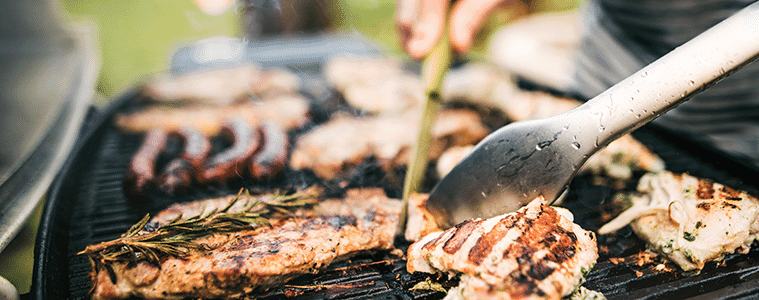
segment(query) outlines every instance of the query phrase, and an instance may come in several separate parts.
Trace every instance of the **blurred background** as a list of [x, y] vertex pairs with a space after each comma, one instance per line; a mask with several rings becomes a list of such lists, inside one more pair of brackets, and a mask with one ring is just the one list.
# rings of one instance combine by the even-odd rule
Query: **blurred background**
[[[89, 24], [95, 31], [101, 64], [96, 86], [95, 105], [106, 105], [109, 99], [130, 88], [142, 78], [165, 71], [169, 65], [173, 54], [181, 47], [202, 39], [217, 37], [233, 37], [243, 39], [251, 43], [267, 40], [308, 35], [343, 35], [364, 37], [374, 43], [389, 55], [405, 57], [398, 44], [394, 17], [396, 0], [236, 0], [111, 0], [63, 0], [60, 4], [64, 22]], [[0, 276], [8, 279], [22, 295], [30, 291], [33, 262], [33, 248], [41, 213], [41, 203], [16, 236], [0, 254]], [[490, 35], [495, 30], [531, 13], [572, 10], [580, 4], [580, 0], [537, 0], [521, 2], [498, 8], [480, 32], [470, 58], [475, 59], [482, 56]]]
[[[178, 47], [196, 40], [217, 36], [229, 36], [245, 38], [251, 41], [289, 36], [337, 33], [365, 35], [392, 55], [403, 55], [398, 43], [394, 17], [396, 0], [238, 0], [220, 14], [204, 12], [197, 4], [214, 0], [151, 0], [63, 0], [63, 7], [71, 20], [85, 20], [96, 24], [102, 57], [102, 66], [97, 88], [103, 96], [110, 97], [125, 89], [142, 76], [164, 70], [168, 64], [171, 56]], [[482, 31], [473, 52], [482, 51], [489, 33], [515, 19], [533, 12], [570, 10], [577, 7], [579, 0], [546, 0], [524, 1], [516, 0], [514, 4], [499, 9], [492, 15]]]

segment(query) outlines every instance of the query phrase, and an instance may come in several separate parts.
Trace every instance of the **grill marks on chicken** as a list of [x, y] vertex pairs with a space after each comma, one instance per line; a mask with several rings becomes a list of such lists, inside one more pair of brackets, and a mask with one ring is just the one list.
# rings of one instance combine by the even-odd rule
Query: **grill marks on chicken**
[[630, 224], [634, 232], [653, 249], [678, 265], [685, 271], [700, 271], [706, 262], [721, 260], [725, 255], [735, 253], [747, 254], [753, 242], [759, 238], [759, 200], [744, 191], [739, 191], [709, 180], [688, 175], [668, 172], [655, 173], [650, 173], [643, 176], [638, 183], [638, 193], [625, 193], [617, 195], [614, 201], [618, 204], [626, 203], [631, 206], [614, 219], [599, 229], [599, 234], [606, 234]]
[[542, 205], [540, 197], [516, 212], [484, 220], [469, 220], [447, 230], [430, 234], [409, 247], [407, 268], [409, 272], [421, 272], [432, 273], [439, 272], [462, 273], [461, 285], [449, 291], [448, 299], [558, 299], [571, 293], [578, 287], [585, 273], [591, 269], [597, 258], [597, 248], [594, 234], [581, 228], [563, 215], [570, 212]]
[[[349, 189], [344, 199], [331, 199], [322, 201], [311, 210], [302, 210], [291, 216], [272, 221], [272, 226], [229, 233], [217, 233], [196, 242], [203, 243], [213, 250], [184, 257], [166, 257], [157, 266], [145, 261], [134, 263], [115, 263], [111, 266], [117, 280], [112, 280], [107, 271], [103, 267], [93, 275], [94, 286], [93, 299], [125, 299], [133, 296], [150, 299], [221, 298], [225, 299], [238, 298], [254, 291], [273, 287], [301, 274], [315, 273], [335, 260], [344, 259], [361, 251], [392, 248], [401, 205], [400, 201], [387, 198], [382, 189]], [[229, 197], [184, 204], [177, 204], [157, 215], [150, 221], [156, 226], [162, 226], [178, 216], [193, 216], [200, 212], [225, 207], [229, 202]], [[242, 205], [235, 205], [230, 212], [240, 209]]]

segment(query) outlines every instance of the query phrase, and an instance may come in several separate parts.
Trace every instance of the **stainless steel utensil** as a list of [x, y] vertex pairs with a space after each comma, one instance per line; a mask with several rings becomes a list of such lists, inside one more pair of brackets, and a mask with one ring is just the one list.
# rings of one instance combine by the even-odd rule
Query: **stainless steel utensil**
[[754, 3], [713, 27], [605, 91], [577, 108], [563, 114], [548, 118], [514, 123], [507, 125], [488, 136], [432, 190], [426, 207], [434, 214], [439, 225], [450, 226], [468, 219], [492, 216], [514, 211], [536, 197], [541, 196], [552, 202], [565, 190], [579, 169], [591, 155], [617, 138], [634, 130], [647, 123], [759, 57], [759, 3]]

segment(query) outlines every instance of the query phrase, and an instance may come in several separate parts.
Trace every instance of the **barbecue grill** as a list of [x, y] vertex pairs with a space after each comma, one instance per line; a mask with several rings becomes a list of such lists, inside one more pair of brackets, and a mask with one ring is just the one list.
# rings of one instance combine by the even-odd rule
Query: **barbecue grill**
[[[91, 113], [71, 156], [55, 180], [43, 213], [35, 248], [35, 265], [32, 292], [28, 295], [33, 299], [89, 299], [91, 266], [87, 258], [76, 254], [88, 245], [117, 238], [148, 213], [154, 214], [174, 202], [183, 202], [235, 193], [242, 186], [254, 191], [278, 187], [300, 188], [316, 184], [325, 186], [330, 193], [338, 196], [344, 188], [333, 182], [321, 181], [309, 171], [286, 170], [283, 178], [273, 182], [259, 183], [242, 178], [225, 184], [195, 185], [184, 195], [174, 198], [158, 193], [149, 194], [151, 201], [145, 206], [131, 206], [122, 189], [122, 180], [130, 160], [142, 142], [142, 136], [124, 133], [113, 125], [114, 114], [139, 108], [142, 100], [135, 89], [122, 94], [103, 111]], [[730, 255], [721, 263], [711, 263], [698, 275], [692, 276], [676, 271], [676, 266], [666, 263], [664, 272], [655, 270], [661, 262], [647, 263], [637, 255], [646, 247], [627, 227], [613, 235], [599, 237], [600, 257], [597, 265], [587, 276], [584, 287], [602, 292], [610, 299], [755, 299], [759, 288], [759, 249], [753, 249], [748, 255]], [[318, 274], [301, 276], [281, 287], [250, 296], [260, 299], [279, 299], [287, 296], [296, 299], [441, 299], [446, 294], [430, 290], [411, 290], [417, 283], [430, 279], [447, 287], [456, 286], [456, 280], [422, 273], [410, 274], [406, 272], [404, 258], [389, 251], [377, 251], [356, 256], [346, 261], [334, 263]], [[711, 179], [757, 195], [759, 184], [759, 171], [703, 146], [680, 139], [676, 135], [648, 124], [633, 134], [666, 161], [669, 170]], [[301, 75], [306, 87], [302, 93], [310, 99], [315, 116], [313, 123], [302, 130], [290, 133], [293, 137], [327, 119], [328, 115], [342, 109], [338, 95], [328, 90], [318, 76], [321, 63], [336, 51], [371, 51], [371, 47], [356, 46], [347, 39], [340, 38], [327, 43], [322, 39], [291, 41], [311, 52], [294, 54], [295, 59], [277, 63]], [[608, 187], [594, 185], [589, 178], [581, 176], [572, 182], [564, 206], [574, 213], [576, 222], [588, 230], [596, 230], [603, 224], [602, 218], [611, 195]], [[369, 160], [362, 164], [347, 182], [347, 187], [383, 187], [390, 197], [400, 197], [401, 189], [400, 182], [390, 180], [378, 165]], [[193, 54], [203, 48], [189, 47], [179, 50], [174, 58], [172, 69], [176, 72], [203, 67], [206, 62], [192, 61]], [[273, 42], [258, 50], [247, 45], [244, 54], [235, 59], [250, 60], [267, 56], [259, 54], [288, 48], [287, 42]], [[395, 245], [404, 252], [410, 243], [399, 239]], [[303, 47], [303, 42], [324, 47]], [[278, 64], [270, 61], [263, 65], [271, 67]]]

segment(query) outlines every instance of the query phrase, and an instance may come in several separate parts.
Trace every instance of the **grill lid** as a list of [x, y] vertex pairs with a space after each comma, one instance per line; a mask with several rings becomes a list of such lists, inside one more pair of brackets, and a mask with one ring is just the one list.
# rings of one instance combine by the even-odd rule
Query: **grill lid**
[[63, 14], [59, 3], [51, 1], [38, 2], [11, 1], [0, 3], [0, 17], [6, 25], [0, 36], [0, 89], [0, 142], [3, 146], [0, 152], [0, 252], [10, 242], [41, 200], [72, 148], [91, 102], [99, 65], [93, 33], [86, 25], [64, 26], [58, 18]]

